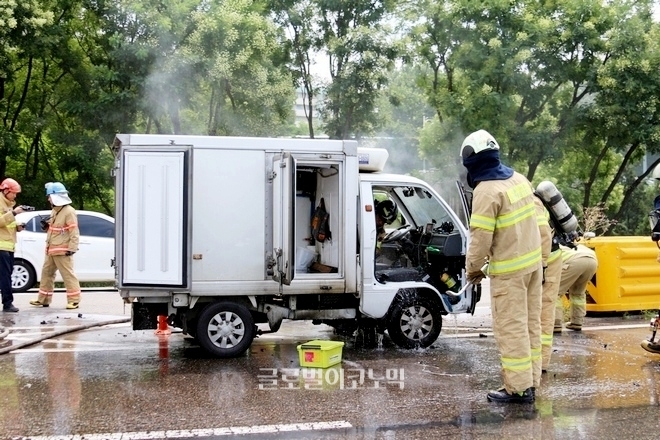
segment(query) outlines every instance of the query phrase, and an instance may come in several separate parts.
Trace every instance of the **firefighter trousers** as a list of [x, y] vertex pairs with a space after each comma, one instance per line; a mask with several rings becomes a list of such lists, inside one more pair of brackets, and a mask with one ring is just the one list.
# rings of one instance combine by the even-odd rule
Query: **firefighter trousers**
[[540, 262], [537, 269], [530, 273], [495, 276], [491, 278], [491, 311], [493, 319], [493, 329], [500, 355], [504, 387], [508, 393], [520, 393], [533, 386], [538, 387], [540, 383], [541, 371], [541, 330], [542, 266]]
[[79, 303], [81, 295], [80, 285], [74, 271], [74, 267], [73, 256], [59, 255], [47, 255], [42, 269], [38, 300], [42, 304], [47, 305], [51, 303], [54, 290], [54, 285], [56, 273], [58, 269], [65, 285], [67, 299], [67, 303]]
[[4, 250], [0, 252], [0, 288], [2, 299], [3, 308], [12, 306], [14, 300], [12, 288], [12, 275], [14, 260], [14, 252]]
[[586, 314], [586, 291], [587, 285], [597, 270], [598, 263], [596, 259], [588, 255], [577, 255], [564, 263], [560, 281], [555, 322], [560, 326], [563, 322], [563, 303], [561, 300], [561, 296], [568, 293], [570, 305], [570, 322], [574, 324], [583, 325]]

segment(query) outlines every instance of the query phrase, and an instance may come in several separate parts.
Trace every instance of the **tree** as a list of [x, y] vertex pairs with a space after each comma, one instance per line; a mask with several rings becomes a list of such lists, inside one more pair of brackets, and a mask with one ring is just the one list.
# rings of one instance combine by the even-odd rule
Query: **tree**
[[208, 79], [202, 88], [208, 95], [204, 101], [208, 106], [207, 133], [213, 135], [253, 135], [261, 136], [278, 134], [292, 114], [294, 96], [291, 79], [286, 67], [287, 55], [281, 49], [283, 38], [273, 23], [264, 17], [263, 5], [245, 0], [233, 0], [211, 5], [208, 10], [197, 11], [193, 15], [194, 30], [186, 47], [187, 52], [196, 56], [196, 64]]
[[[578, 182], [582, 192], [580, 203], [585, 207], [608, 201], [623, 209], [627, 193], [632, 195], [641, 180], [630, 179], [630, 168], [647, 151], [649, 135], [657, 121], [640, 114], [640, 110], [655, 112], [651, 96], [657, 94], [655, 86], [641, 87], [640, 71], [647, 71], [643, 79], [653, 85], [658, 79], [658, 68], [654, 69], [657, 48], [652, 43], [655, 25], [650, 18], [650, 1], [605, 3], [598, 0], [543, 2], [520, 1], [504, 2], [493, 0], [476, 3], [465, 0], [456, 0], [439, 4], [415, 2], [412, 10], [419, 18], [410, 30], [418, 60], [428, 65], [429, 73], [423, 78], [429, 102], [435, 105], [442, 124], [446, 124], [446, 133], [460, 133], [461, 137], [476, 129], [485, 128], [495, 135], [501, 146], [503, 159], [534, 180], [537, 173], [548, 174], [542, 168], [560, 169], [572, 153], [582, 161], [567, 182]], [[611, 87], [620, 104], [626, 103], [627, 111], [614, 111], [607, 89]], [[432, 156], [436, 146], [424, 146], [426, 155]], [[575, 178], [585, 170], [592, 170], [583, 180]], [[640, 125], [645, 117], [649, 120], [646, 130]], [[600, 180], [606, 176], [610, 179], [604, 187]], [[634, 69], [639, 79], [632, 80], [631, 74]], [[599, 191], [595, 197], [591, 192], [597, 187]], [[625, 194], [617, 202], [616, 194]], [[629, 123], [630, 130], [620, 130]]]
[[375, 2], [360, 0], [352, 2], [337, 2], [333, 0], [318, 0], [320, 30], [324, 47], [329, 57], [331, 82], [324, 93], [326, 97], [321, 112], [326, 132], [331, 138], [342, 139], [353, 137], [359, 138], [365, 134], [374, 132], [379, 125], [375, 104], [378, 94], [386, 84], [387, 74], [398, 54], [398, 46], [385, 21], [394, 6], [393, 0], [379, 1]]
[[315, 138], [314, 116], [315, 112], [315, 104], [320, 92], [320, 85], [312, 74], [312, 67], [318, 54], [318, 50], [321, 45], [321, 41], [317, 32], [315, 32], [316, 3], [312, 0], [299, 1], [295, 0], [271, 0], [270, 7], [275, 16], [275, 21], [287, 30], [288, 40], [287, 49], [292, 55], [292, 73], [295, 87], [303, 92], [303, 104], [309, 138]]

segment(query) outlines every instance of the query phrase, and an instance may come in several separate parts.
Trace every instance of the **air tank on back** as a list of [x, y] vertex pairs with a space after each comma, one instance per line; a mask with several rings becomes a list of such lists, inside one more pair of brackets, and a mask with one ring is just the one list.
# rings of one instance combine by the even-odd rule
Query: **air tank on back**
[[561, 228], [563, 233], [568, 234], [572, 234], [576, 233], [578, 226], [578, 221], [563, 197], [561, 193], [551, 181], [542, 181], [537, 186], [536, 191], [553, 218], [557, 224], [553, 225], [557, 228]]

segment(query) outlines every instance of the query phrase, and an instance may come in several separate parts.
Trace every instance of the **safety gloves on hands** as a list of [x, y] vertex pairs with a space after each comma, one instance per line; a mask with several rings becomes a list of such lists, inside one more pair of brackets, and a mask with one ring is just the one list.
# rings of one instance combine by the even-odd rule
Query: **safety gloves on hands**
[[485, 274], [480, 270], [478, 271], [472, 272], [468, 272], [467, 277], [467, 281], [472, 284], [476, 285], [480, 284], [483, 279], [486, 278]]
[[467, 279], [468, 283], [475, 285], [480, 284], [482, 280], [488, 276], [489, 270], [489, 263], [487, 260], [486, 262], [479, 271], [467, 272]]

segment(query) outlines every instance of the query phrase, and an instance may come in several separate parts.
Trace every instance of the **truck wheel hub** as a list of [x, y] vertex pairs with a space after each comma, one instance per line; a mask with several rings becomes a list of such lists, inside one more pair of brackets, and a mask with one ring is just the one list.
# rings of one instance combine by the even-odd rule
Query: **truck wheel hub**
[[409, 309], [408, 313], [409, 319], [405, 322], [405, 326], [408, 334], [415, 337], [420, 337], [424, 333], [428, 333], [431, 318], [428, 314], [426, 309], [422, 307], [418, 310], [414, 307]]
[[235, 328], [234, 328], [233, 324], [224, 322], [222, 323], [221, 323], [219, 327], [219, 331], [220, 335], [224, 337], [233, 334]]

